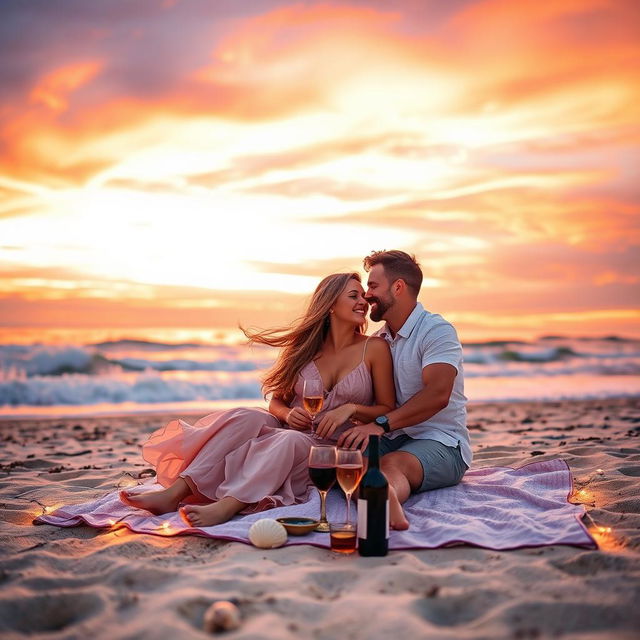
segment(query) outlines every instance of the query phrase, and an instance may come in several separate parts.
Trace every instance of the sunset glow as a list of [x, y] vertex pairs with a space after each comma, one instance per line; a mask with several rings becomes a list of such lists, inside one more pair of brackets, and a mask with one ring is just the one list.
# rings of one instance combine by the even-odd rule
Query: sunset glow
[[288, 3], [265, 0], [239, 3], [179, 2], [90, 3], [74, 0], [62, 4], [5, 2], [0, 10], [2, 92], [0, 104], [0, 325], [6, 327], [118, 327], [212, 327], [266, 325], [291, 319], [322, 276], [337, 270], [362, 270], [362, 258], [374, 249], [397, 248], [416, 254], [425, 269], [425, 283], [420, 300], [455, 323], [462, 338], [528, 337], [546, 334], [640, 336], [638, 123], [640, 43], [637, 36], [640, 13], [637, 2], [605, 0], [423, 2]]

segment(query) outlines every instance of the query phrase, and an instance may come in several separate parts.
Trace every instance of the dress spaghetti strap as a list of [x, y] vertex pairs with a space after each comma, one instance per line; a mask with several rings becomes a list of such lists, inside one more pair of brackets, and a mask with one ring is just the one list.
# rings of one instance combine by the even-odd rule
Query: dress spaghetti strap
[[360, 365], [365, 359], [366, 351], [369, 340], [372, 336], [368, 336], [366, 340], [363, 348], [363, 352], [361, 361]]

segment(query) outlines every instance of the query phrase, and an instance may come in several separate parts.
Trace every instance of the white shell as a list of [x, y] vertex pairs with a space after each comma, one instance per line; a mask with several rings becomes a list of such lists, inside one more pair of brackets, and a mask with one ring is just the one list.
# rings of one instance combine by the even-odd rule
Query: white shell
[[267, 549], [279, 547], [283, 545], [287, 540], [287, 533], [285, 527], [280, 523], [273, 519], [264, 518], [259, 520], [252, 524], [249, 530], [249, 538], [252, 544], [257, 547]]
[[206, 632], [213, 633], [220, 631], [225, 631], [235, 629], [239, 627], [241, 623], [241, 617], [240, 612], [237, 606], [231, 602], [227, 601], [219, 601], [212, 604], [205, 612], [203, 622], [203, 627]]

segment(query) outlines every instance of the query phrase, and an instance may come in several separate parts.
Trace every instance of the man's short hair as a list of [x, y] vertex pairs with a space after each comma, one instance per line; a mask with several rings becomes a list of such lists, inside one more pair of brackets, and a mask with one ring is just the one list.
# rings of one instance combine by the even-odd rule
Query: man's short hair
[[415, 257], [399, 250], [391, 250], [389, 251], [374, 251], [368, 256], [363, 261], [365, 271], [369, 271], [374, 266], [378, 264], [382, 264], [386, 275], [391, 282], [401, 278], [416, 297], [419, 295], [420, 289], [422, 284], [423, 276], [420, 266]]

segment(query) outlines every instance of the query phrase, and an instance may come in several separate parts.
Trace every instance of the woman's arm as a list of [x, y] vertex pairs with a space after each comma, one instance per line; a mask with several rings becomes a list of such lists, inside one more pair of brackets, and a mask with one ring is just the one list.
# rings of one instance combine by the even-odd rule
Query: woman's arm
[[307, 430], [311, 429], [311, 420], [309, 414], [303, 409], [298, 407], [292, 408], [280, 397], [274, 395], [269, 404], [268, 411], [284, 424], [288, 424], [292, 429], [299, 430]]
[[379, 416], [390, 412], [395, 406], [395, 388], [393, 378], [393, 366], [389, 346], [383, 338], [372, 337], [367, 347], [366, 360], [372, 375], [375, 404], [371, 406], [348, 403], [327, 412], [323, 417], [316, 429], [316, 433], [323, 438], [329, 438], [337, 428], [349, 419], [353, 419], [363, 422], [370, 422]]

